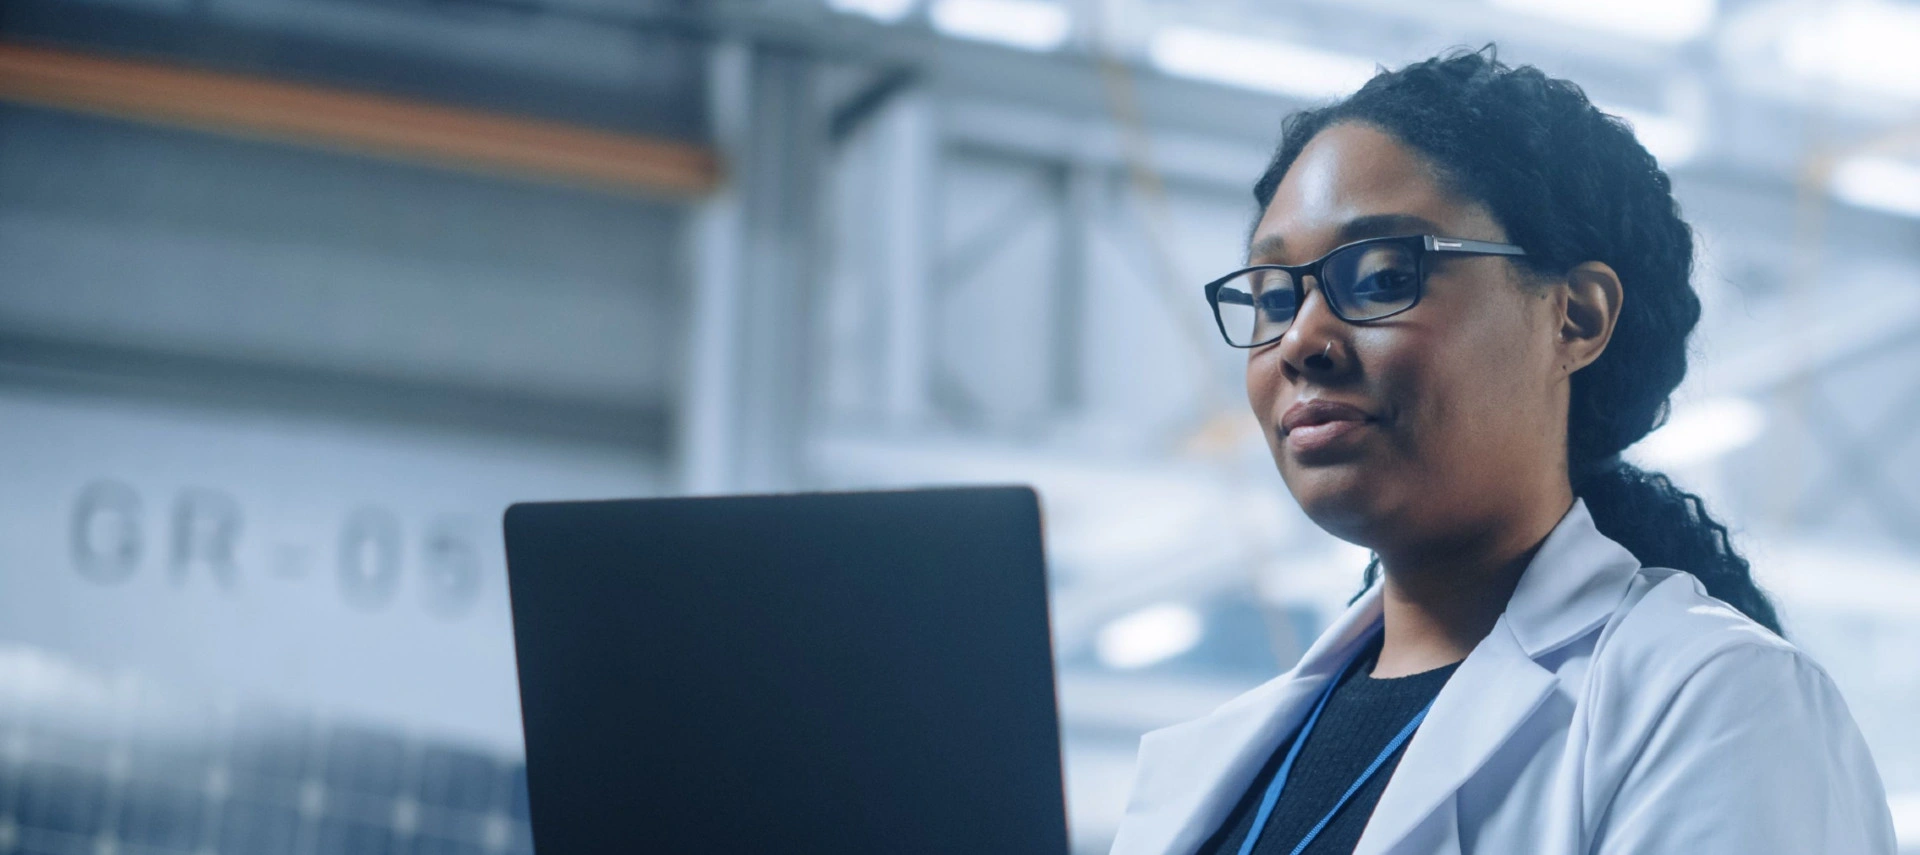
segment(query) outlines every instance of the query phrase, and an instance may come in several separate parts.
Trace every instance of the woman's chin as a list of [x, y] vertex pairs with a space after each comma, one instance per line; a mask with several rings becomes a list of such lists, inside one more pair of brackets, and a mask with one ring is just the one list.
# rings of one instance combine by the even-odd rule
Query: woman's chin
[[1358, 466], [1312, 467], [1283, 473], [1288, 488], [1306, 515], [1319, 527], [1336, 537], [1362, 543], [1383, 515], [1382, 498], [1379, 479], [1365, 477]]

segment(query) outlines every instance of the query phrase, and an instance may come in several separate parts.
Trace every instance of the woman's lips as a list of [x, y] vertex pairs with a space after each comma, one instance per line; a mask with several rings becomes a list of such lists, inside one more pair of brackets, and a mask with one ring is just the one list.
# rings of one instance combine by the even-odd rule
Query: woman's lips
[[1349, 441], [1365, 427], [1373, 423], [1374, 419], [1365, 410], [1350, 404], [1317, 398], [1297, 402], [1288, 408], [1280, 421], [1281, 435], [1287, 447], [1297, 455], [1309, 454], [1333, 448]]
[[1367, 421], [1336, 420], [1298, 427], [1286, 432], [1285, 441], [1287, 447], [1297, 455], [1305, 455], [1333, 448], [1369, 425]]

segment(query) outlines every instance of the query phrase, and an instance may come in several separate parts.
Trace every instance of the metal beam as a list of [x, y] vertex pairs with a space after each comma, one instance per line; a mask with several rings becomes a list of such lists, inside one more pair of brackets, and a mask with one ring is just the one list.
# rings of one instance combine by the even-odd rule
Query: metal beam
[[[1814, 376], [1834, 366], [1858, 362], [1900, 345], [1911, 343], [1920, 333], [1920, 298], [1896, 299], [1869, 312], [1833, 311], [1829, 316], [1804, 320], [1786, 333], [1773, 335], [1757, 344], [1706, 366], [1698, 387], [1721, 393], [1754, 393], [1766, 391]], [[1836, 296], [1827, 302], [1847, 306], [1847, 301]]]
[[469, 380], [430, 379], [300, 364], [291, 361], [248, 359], [43, 335], [19, 329], [3, 329], [0, 338], [0, 398], [23, 393], [100, 396], [114, 399], [184, 404], [207, 409], [381, 425], [403, 425], [595, 445], [653, 458], [665, 454], [669, 439], [669, 413], [659, 401], [644, 396], [625, 401]]
[[24, 45], [0, 43], [0, 100], [219, 133], [351, 151], [365, 155], [557, 182], [586, 188], [684, 197], [707, 194], [719, 182], [719, 159], [707, 148], [682, 142], [611, 133], [565, 124], [524, 119], [397, 98]]

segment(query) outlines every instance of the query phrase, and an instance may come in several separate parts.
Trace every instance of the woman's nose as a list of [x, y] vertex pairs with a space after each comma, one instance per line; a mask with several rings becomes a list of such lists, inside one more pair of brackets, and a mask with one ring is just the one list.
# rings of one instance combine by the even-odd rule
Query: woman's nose
[[1349, 326], [1334, 313], [1317, 281], [1310, 277], [1304, 282], [1305, 296], [1289, 328], [1278, 343], [1279, 355], [1283, 361], [1289, 379], [1312, 378], [1336, 374], [1346, 360], [1347, 351], [1345, 341]]

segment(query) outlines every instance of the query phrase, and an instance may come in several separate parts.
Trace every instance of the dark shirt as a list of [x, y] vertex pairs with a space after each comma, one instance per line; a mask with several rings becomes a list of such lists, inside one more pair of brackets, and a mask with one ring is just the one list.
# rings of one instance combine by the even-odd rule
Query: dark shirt
[[[1294, 764], [1264, 831], [1252, 851], [1257, 855], [1288, 855], [1408, 722], [1438, 694], [1459, 663], [1413, 675], [1380, 680], [1368, 676], [1377, 658], [1381, 638], [1377, 633], [1333, 692]], [[1302, 855], [1351, 855], [1405, 748], [1404, 742], [1315, 838]], [[1219, 829], [1198, 851], [1198, 855], [1236, 855], [1248, 833], [1262, 798], [1298, 733], [1282, 741]]]

